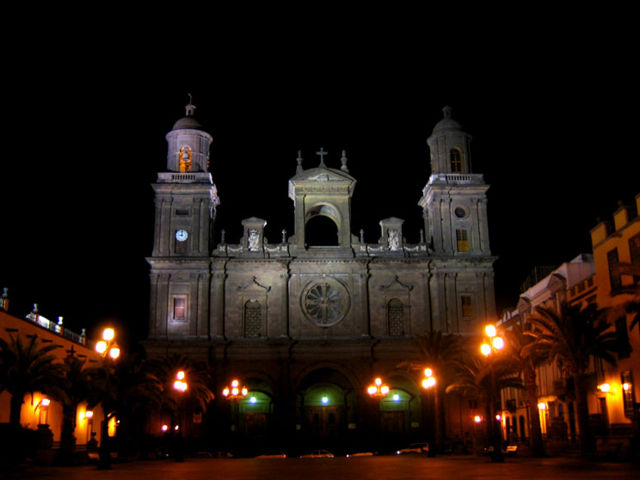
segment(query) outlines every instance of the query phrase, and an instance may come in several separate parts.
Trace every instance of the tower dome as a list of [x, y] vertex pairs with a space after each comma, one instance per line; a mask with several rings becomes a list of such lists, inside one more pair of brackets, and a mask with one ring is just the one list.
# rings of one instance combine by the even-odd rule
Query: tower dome
[[175, 122], [172, 129], [166, 136], [168, 144], [167, 161], [167, 169], [170, 171], [183, 172], [207, 172], [209, 169], [209, 153], [212, 137], [196, 119], [194, 115], [196, 107], [192, 103], [190, 94], [190, 100], [188, 104], [185, 108], [186, 112], [184, 117]]
[[432, 132], [427, 141], [431, 154], [431, 174], [448, 173], [466, 174], [471, 172], [470, 148], [471, 136], [463, 130], [461, 124], [452, 118], [452, 108], [446, 105], [443, 109], [444, 118], [435, 125]]
[[444, 114], [444, 118], [437, 123], [433, 128], [432, 135], [438, 133], [443, 132], [449, 130], [457, 130], [462, 131], [462, 127], [461, 124], [452, 118], [452, 108], [449, 106], [445, 106], [442, 110]]

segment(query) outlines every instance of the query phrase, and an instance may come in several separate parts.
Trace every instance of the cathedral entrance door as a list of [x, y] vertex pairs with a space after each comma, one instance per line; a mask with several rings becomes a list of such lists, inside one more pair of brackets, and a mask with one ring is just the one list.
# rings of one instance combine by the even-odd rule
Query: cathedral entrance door
[[313, 435], [325, 438], [337, 435], [340, 422], [340, 413], [337, 406], [323, 406], [319, 407], [310, 407], [308, 410], [307, 422]]
[[403, 411], [387, 411], [382, 413], [381, 422], [382, 426], [382, 430], [384, 434], [398, 435], [405, 433], [405, 417]]

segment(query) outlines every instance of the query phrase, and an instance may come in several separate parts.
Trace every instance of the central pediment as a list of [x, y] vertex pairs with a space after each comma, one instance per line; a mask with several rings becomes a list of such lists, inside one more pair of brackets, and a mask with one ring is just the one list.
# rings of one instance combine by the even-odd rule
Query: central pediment
[[295, 182], [296, 184], [304, 182], [339, 182], [352, 183], [356, 181], [352, 176], [341, 170], [320, 167], [305, 170], [299, 173], [290, 179], [291, 182]]

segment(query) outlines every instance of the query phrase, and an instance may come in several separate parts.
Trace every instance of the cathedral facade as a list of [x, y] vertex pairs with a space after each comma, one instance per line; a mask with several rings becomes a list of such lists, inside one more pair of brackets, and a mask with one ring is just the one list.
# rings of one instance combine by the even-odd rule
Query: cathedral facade
[[[483, 175], [471, 172], [470, 137], [454, 119], [448, 106], [427, 141], [431, 154], [431, 172], [419, 202], [425, 226], [418, 244], [406, 243], [401, 218], [380, 219], [380, 238], [376, 244], [365, 243], [362, 234], [354, 234], [351, 227], [351, 201], [357, 181], [349, 173], [345, 154], [338, 169], [326, 166], [322, 149], [316, 168], [303, 168], [300, 157], [295, 175], [288, 181], [288, 196], [292, 200], [295, 230], [289, 238], [284, 231], [279, 243], [267, 243], [264, 234], [266, 220], [253, 217], [242, 220], [244, 235], [231, 243], [221, 235], [219, 243], [213, 244], [216, 208], [222, 203], [209, 170], [209, 152], [212, 138], [194, 118], [194, 105], [188, 105], [186, 114], [168, 134], [167, 172], [158, 173], [155, 191], [155, 228], [153, 254], [147, 259], [151, 267], [151, 313], [147, 348], [151, 356], [177, 352], [209, 362], [220, 388], [236, 377], [249, 388], [249, 396], [238, 402], [236, 413], [214, 427], [252, 438], [277, 438], [318, 444], [336, 438], [356, 441], [377, 431], [390, 437], [420, 439], [429, 434], [428, 406], [416, 375], [397, 367], [400, 362], [420, 359], [413, 338], [430, 330], [466, 334], [476, 333], [484, 319], [495, 316], [493, 261], [489, 247], [486, 190]], [[372, 405], [365, 388], [378, 375], [390, 386], [390, 395]], [[330, 229], [328, 245], [316, 245], [310, 235], [314, 228]], [[468, 425], [460, 420], [457, 434], [463, 435]], [[216, 408], [225, 409], [223, 398], [218, 398]]]

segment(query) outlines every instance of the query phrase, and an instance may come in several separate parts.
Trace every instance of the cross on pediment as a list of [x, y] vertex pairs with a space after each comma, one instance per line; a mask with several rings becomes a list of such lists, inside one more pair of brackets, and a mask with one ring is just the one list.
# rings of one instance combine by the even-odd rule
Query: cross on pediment
[[324, 161], [324, 156], [328, 154], [328, 152], [324, 151], [323, 147], [321, 147], [321, 149], [317, 152], [316, 153], [320, 158], [320, 162], [319, 166], [323, 167], [325, 166]]

